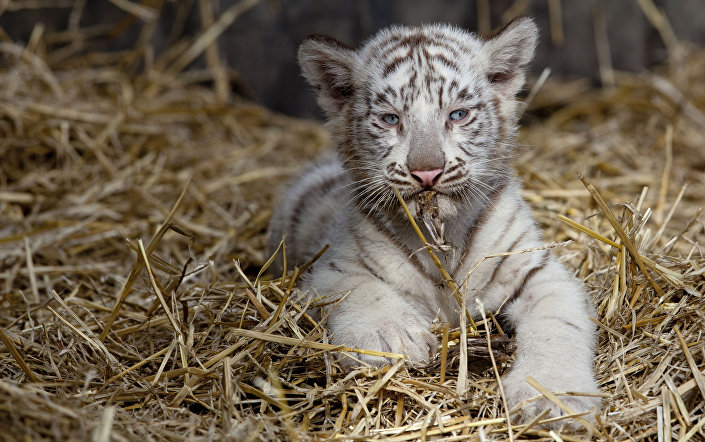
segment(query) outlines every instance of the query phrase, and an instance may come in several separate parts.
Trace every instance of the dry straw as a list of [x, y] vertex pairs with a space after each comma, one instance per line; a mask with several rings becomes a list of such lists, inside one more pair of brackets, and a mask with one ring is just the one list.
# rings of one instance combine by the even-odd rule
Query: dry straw
[[[237, 3], [217, 20], [202, 1], [204, 32], [192, 39], [182, 39], [161, 55], [146, 46], [163, 2], [113, 1], [129, 15], [115, 26], [79, 29], [83, 1], [73, 5], [68, 31], [47, 32], [38, 24], [28, 44], [0, 41], [0, 135], [0, 438], [8, 440], [122, 440], [371, 438], [473, 440], [538, 438], [569, 441], [588, 439], [588, 432], [544, 431], [545, 414], [526, 425], [509, 425], [496, 378], [511, 365], [512, 338], [491, 312], [476, 324], [481, 334], [459, 341], [466, 331], [434, 325], [442, 345], [430, 365], [410, 368], [402, 360], [388, 367], [341, 372], [336, 356], [355, 358], [357, 350], [331, 346], [324, 319], [318, 322], [306, 312], [327, 302], [323, 297], [307, 298], [295, 288], [304, 267], [276, 276], [260, 270], [269, 266], [263, 239], [279, 185], [329, 143], [319, 124], [282, 117], [240, 100], [228, 101], [227, 72], [214, 50], [218, 35], [254, 2]], [[615, 88], [588, 92], [582, 83], [546, 82], [529, 107], [516, 164], [548, 242], [571, 243], [555, 251], [587, 284], [596, 306], [600, 340], [595, 363], [605, 407], [595, 416], [570, 414], [559, 419], [581, 422], [604, 440], [702, 440], [705, 423], [703, 296], [705, 290], [704, 225], [700, 216], [705, 188], [705, 54], [694, 52], [655, 72], [636, 75], [614, 73]], [[114, 38], [136, 23], [142, 26], [135, 49], [118, 53], [98, 52], [104, 37]], [[538, 383], [537, 390], [558, 403], [579, 392], [544, 392]], [[181, 70], [206, 50], [205, 70]]]

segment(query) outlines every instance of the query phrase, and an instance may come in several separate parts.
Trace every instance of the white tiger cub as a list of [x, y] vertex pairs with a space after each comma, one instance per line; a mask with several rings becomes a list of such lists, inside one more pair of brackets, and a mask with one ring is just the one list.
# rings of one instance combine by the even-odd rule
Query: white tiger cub
[[[328, 323], [333, 344], [406, 354], [412, 362], [426, 361], [437, 348], [437, 338], [428, 330], [434, 318], [458, 325], [459, 309], [396, 199], [392, 187], [396, 186], [414, 214], [419, 193], [430, 190], [436, 192], [438, 216], [445, 226], [444, 239], [453, 247], [440, 258], [456, 282], [462, 282], [472, 267], [488, 254], [532, 248], [543, 245], [540, 234], [520, 193], [521, 187], [510, 164], [517, 130], [517, 93], [524, 84], [524, 69], [533, 56], [538, 31], [532, 20], [522, 17], [492, 36], [482, 37], [448, 25], [385, 28], [355, 51], [327, 37], [310, 37], [300, 46], [299, 59], [305, 78], [317, 89], [319, 102], [326, 114], [337, 152], [297, 178], [272, 219], [270, 245], [273, 249], [286, 233], [288, 258], [300, 264], [311, 258], [325, 244], [332, 245], [304, 280], [302, 289], [327, 295], [350, 294], [330, 311]], [[530, 375], [552, 391], [598, 392], [592, 367], [597, 335], [589, 317], [593, 310], [583, 285], [546, 250], [486, 260], [470, 275], [466, 305], [478, 317], [477, 299], [491, 312], [499, 308], [517, 333], [517, 358], [503, 383], [510, 408], [539, 393], [524, 380]], [[564, 396], [563, 401], [577, 412], [599, 408], [600, 399], [594, 396]], [[522, 419], [532, 418], [548, 407], [555, 416], [562, 411], [545, 399], [523, 407]], [[367, 363], [379, 365], [389, 362], [383, 358], [355, 355]], [[341, 363], [350, 366], [353, 359], [343, 357]]]

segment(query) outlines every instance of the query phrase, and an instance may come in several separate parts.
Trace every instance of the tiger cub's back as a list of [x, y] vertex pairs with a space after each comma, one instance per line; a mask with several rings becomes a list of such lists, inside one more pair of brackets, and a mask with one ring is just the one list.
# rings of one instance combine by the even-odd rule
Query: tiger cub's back
[[[284, 190], [285, 196], [276, 204], [270, 225], [268, 241], [268, 253], [273, 254], [284, 237], [289, 269], [294, 265], [300, 265], [309, 260], [326, 244], [326, 239], [334, 228], [336, 216], [342, 211], [346, 210], [345, 195], [350, 193], [349, 176], [343, 170], [334, 154], [327, 154], [315, 164], [288, 183]], [[283, 260], [279, 257], [271, 269], [277, 272], [282, 270]]]

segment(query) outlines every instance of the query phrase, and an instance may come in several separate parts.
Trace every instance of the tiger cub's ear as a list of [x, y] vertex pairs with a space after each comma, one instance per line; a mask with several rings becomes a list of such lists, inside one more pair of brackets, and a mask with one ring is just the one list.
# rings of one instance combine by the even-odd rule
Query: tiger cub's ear
[[524, 83], [525, 77], [525, 67], [532, 60], [538, 39], [538, 29], [533, 20], [527, 17], [522, 17], [512, 21], [504, 28], [485, 38], [482, 49], [485, 59], [487, 77], [495, 88], [501, 93], [508, 96], [513, 96], [520, 90]]
[[358, 57], [355, 51], [334, 39], [323, 36], [311, 36], [306, 38], [299, 48], [298, 59], [304, 76], [310, 84], [318, 90], [318, 101], [324, 111], [329, 118], [335, 117], [343, 106], [350, 100], [355, 91], [354, 73], [358, 62]]

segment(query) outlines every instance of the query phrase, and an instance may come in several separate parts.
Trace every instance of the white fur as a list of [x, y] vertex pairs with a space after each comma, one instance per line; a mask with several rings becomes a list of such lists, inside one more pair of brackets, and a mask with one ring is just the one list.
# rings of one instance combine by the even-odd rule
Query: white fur
[[[328, 323], [334, 344], [406, 354], [412, 362], [424, 362], [438, 347], [428, 327], [435, 318], [458, 325], [459, 309], [394, 197], [391, 185], [398, 187], [414, 214], [416, 209], [415, 195], [422, 190], [411, 174], [411, 163], [442, 167], [443, 173], [433, 189], [437, 191], [439, 213], [451, 251], [439, 255], [455, 281], [462, 284], [473, 267], [488, 254], [539, 247], [543, 243], [526, 204], [520, 196], [521, 186], [512, 171], [511, 160], [516, 132], [516, 93], [524, 83], [524, 67], [532, 58], [538, 30], [530, 19], [520, 19], [486, 40], [452, 26], [396, 27], [383, 30], [355, 51], [329, 39], [315, 38], [305, 41], [298, 53], [305, 77], [319, 90], [319, 100], [327, 115], [338, 153], [309, 170], [296, 181], [273, 217], [270, 243], [273, 247], [286, 232], [289, 259], [302, 264], [326, 243], [332, 246], [305, 278], [302, 289], [323, 295], [350, 294], [330, 312]], [[546, 250], [486, 260], [468, 277], [467, 304], [477, 318], [477, 300], [490, 312], [499, 309], [516, 331], [518, 350], [512, 370], [503, 378], [510, 407], [538, 393], [524, 380], [531, 375], [551, 391], [597, 392], [592, 363], [597, 336], [589, 317], [592, 312], [584, 287]], [[567, 401], [579, 412], [599, 407], [599, 398], [574, 396]], [[524, 408], [523, 419], [530, 419], [548, 407], [555, 416], [562, 412], [544, 400]], [[463, 123], [449, 121], [449, 112], [465, 108], [470, 113]], [[399, 116], [400, 124], [391, 127], [380, 122], [388, 112]], [[363, 361], [377, 365], [389, 362], [382, 358], [358, 355]], [[350, 359], [342, 358], [343, 365], [353, 365]]]

